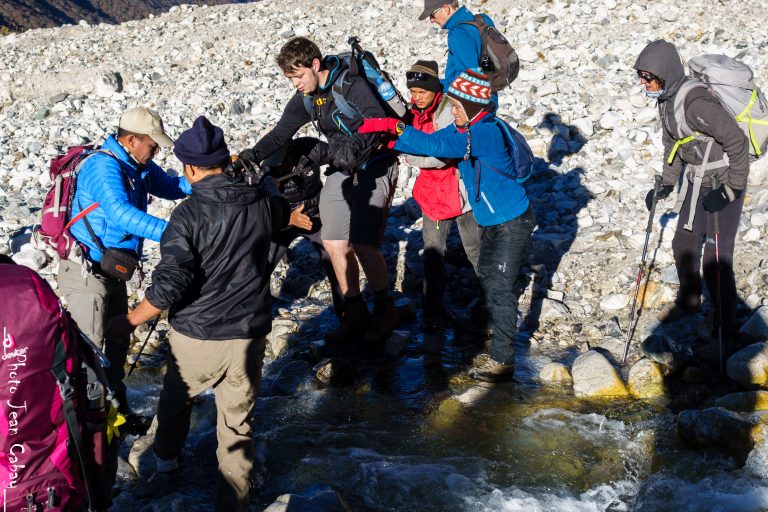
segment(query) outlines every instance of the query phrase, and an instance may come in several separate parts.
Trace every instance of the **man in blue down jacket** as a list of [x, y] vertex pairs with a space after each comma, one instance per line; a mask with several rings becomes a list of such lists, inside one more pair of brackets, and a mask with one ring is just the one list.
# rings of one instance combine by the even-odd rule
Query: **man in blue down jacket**
[[291, 212], [285, 199], [246, 182], [242, 175], [231, 175], [224, 172], [230, 158], [223, 132], [201, 115], [191, 128], [180, 135], [174, 146], [174, 152], [184, 165], [185, 176], [192, 185], [192, 195], [174, 210], [161, 240], [161, 260], [152, 274], [152, 284], [146, 291], [144, 300], [129, 314], [111, 319], [107, 331], [118, 335], [128, 332], [167, 309], [172, 329], [169, 336], [170, 354], [157, 411], [158, 425], [153, 447], [159, 473], [171, 472], [179, 468], [178, 459], [189, 431], [192, 399], [209, 388], [214, 389], [217, 412], [217, 438], [218, 478], [214, 511], [248, 511], [253, 462], [251, 417], [258, 393], [267, 334], [271, 331], [271, 297], [269, 287], [270, 274], [268, 256], [272, 237], [297, 216], [310, 220], [299, 212]]
[[[443, 89], [447, 90], [457, 76], [465, 70], [479, 67], [482, 49], [482, 41], [479, 30], [474, 26], [468, 23], [474, 21], [475, 15], [465, 7], [460, 5], [458, 0], [449, 1], [443, 0], [425, 0], [425, 7], [418, 19], [423, 20], [429, 18], [430, 22], [435, 23], [447, 31], [448, 58], [446, 64], [445, 75], [442, 81]], [[493, 110], [498, 104], [498, 94], [492, 93], [491, 100]], [[494, 23], [486, 14], [480, 14], [486, 24], [493, 27]]]
[[[161, 147], [171, 147], [172, 141], [165, 133], [162, 121], [157, 112], [144, 108], [132, 108], [125, 111], [120, 119], [117, 133], [109, 136], [102, 146], [102, 151], [85, 158], [77, 178], [77, 186], [72, 209], [73, 218], [84, 209], [98, 205], [85, 217], [103, 247], [122, 249], [140, 258], [144, 238], [159, 241], [167, 222], [146, 213], [149, 194], [168, 199], [182, 199], [191, 189], [186, 179], [168, 176], [152, 159]], [[59, 294], [66, 299], [69, 311], [82, 331], [104, 350], [112, 365], [105, 370], [111, 387], [116, 392], [122, 413], [128, 411], [124, 387], [122, 382], [129, 341], [127, 336], [117, 339], [104, 340], [104, 326], [109, 317], [128, 312], [126, 283], [103, 273], [100, 266], [102, 255], [99, 245], [92, 238], [83, 219], [71, 225], [71, 233], [79, 242], [69, 259], [60, 261], [58, 271]]]
[[515, 341], [517, 334], [517, 319], [518, 297], [515, 284], [535, 226], [535, 217], [524, 188], [514, 179], [502, 174], [515, 175], [514, 157], [491, 110], [491, 91], [488, 79], [477, 68], [460, 73], [446, 92], [455, 120], [454, 124], [429, 135], [394, 119], [366, 119], [358, 131], [364, 133], [384, 131], [399, 136], [393, 149], [407, 153], [460, 159], [458, 166], [477, 222], [483, 229], [478, 268], [479, 275], [494, 324], [491, 353], [488, 359], [469, 371], [470, 377], [491, 383], [513, 378]]

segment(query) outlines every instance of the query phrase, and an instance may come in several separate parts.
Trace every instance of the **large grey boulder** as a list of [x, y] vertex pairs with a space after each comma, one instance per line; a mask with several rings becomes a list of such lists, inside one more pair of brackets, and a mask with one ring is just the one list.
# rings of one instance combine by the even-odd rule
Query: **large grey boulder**
[[738, 351], [729, 358], [726, 364], [726, 372], [729, 378], [748, 388], [762, 387], [768, 385], [768, 343], [760, 342], [748, 346]]
[[763, 440], [764, 434], [764, 426], [755, 420], [746, 419], [735, 413], [720, 407], [715, 407], [703, 410], [690, 410], [681, 412], [677, 419], [677, 433], [681, 440], [694, 447], [712, 449], [742, 458], [747, 456], [755, 444]]
[[616, 371], [608, 360], [601, 353], [594, 351], [590, 351], [576, 358], [572, 367], [573, 386], [576, 396], [583, 397], [629, 397], [629, 392]]
[[324, 484], [315, 484], [301, 493], [297, 494], [287, 494], [279, 496], [275, 502], [265, 508], [263, 512], [288, 512], [292, 511], [311, 512], [350, 512], [351, 509], [344, 500], [336, 491]]
[[662, 372], [657, 363], [648, 359], [644, 358], [633, 365], [630, 370], [628, 378], [628, 388], [633, 397], [644, 399], [649, 399], [661, 397], [665, 395], [664, 377]]
[[540, 370], [539, 377], [541, 381], [545, 384], [564, 386], [573, 386], [573, 379], [567, 366], [558, 362], [552, 362], [547, 364]]
[[740, 329], [740, 333], [748, 334], [757, 340], [764, 341], [768, 341], [768, 306], [762, 306], [757, 309], [743, 325]]

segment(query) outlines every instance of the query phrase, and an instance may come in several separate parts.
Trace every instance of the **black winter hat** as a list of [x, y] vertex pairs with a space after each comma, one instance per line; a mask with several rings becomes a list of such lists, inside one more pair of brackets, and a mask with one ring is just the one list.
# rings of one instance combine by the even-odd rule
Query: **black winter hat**
[[438, 75], [438, 64], [434, 61], [419, 60], [406, 72], [407, 86], [408, 90], [415, 87], [434, 92], [441, 92], [443, 88]]
[[223, 130], [213, 124], [204, 116], [199, 116], [195, 121], [192, 127], [181, 134], [174, 143], [173, 150], [178, 159], [184, 164], [202, 167], [211, 167], [224, 162], [229, 158], [230, 153], [225, 141]]

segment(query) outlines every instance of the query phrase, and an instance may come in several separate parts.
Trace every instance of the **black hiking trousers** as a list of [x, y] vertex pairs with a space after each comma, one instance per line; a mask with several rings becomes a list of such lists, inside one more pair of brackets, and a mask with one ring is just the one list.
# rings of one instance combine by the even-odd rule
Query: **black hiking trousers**
[[[680, 306], [688, 309], [697, 307], [701, 304], [702, 282], [702, 269], [713, 307], [716, 307], [717, 279], [718, 264], [716, 256], [714, 214], [704, 210], [702, 203], [704, 197], [710, 192], [710, 188], [702, 187], [698, 198], [692, 231], [687, 231], [683, 226], [687, 220], [691, 206], [692, 186], [690, 186], [680, 212], [676, 231], [672, 243], [672, 248], [680, 286], [675, 302]], [[730, 203], [718, 212], [719, 221], [718, 247], [720, 270], [720, 286], [723, 326], [726, 331], [733, 333], [738, 331], [736, 320], [736, 307], [738, 299], [733, 268], [733, 256], [736, 237], [744, 201], [743, 193], [741, 197]]]

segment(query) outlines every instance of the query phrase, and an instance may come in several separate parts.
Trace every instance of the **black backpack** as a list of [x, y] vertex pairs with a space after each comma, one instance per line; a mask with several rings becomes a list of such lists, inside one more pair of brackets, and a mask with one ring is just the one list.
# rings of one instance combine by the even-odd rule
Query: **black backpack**
[[497, 92], [509, 86], [518, 76], [520, 67], [518, 55], [506, 38], [494, 27], [487, 24], [482, 15], [474, 15], [474, 21], [467, 21], [459, 23], [475, 26], [480, 33], [482, 44], [479, 66], [489, 77], [492, 91]]

